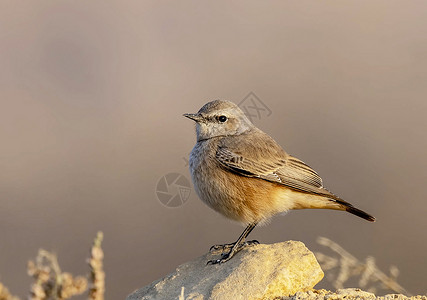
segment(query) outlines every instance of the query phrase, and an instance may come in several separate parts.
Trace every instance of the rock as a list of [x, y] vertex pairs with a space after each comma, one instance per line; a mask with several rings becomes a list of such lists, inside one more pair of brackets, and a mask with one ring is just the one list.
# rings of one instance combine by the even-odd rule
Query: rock
[[409, 297], [399, 294], [391, 294], [383, 296], [376, 296], [372, 293], [366, 292], [356, 288], [349, 288], [345, 289], [340, 289], [335, 292], [324, 290], [315, 290], [304, 292], [298, 292], [294, 295], [290, 297], [282, 297], [278, 299], [285, 300], [322, 300], [326, 299], [331, 300], [337, 300], [341, 299], [350, 300], [399, 300], [427, 300], [427, 296], [415, 296]]
[[330, 300], [341, 299], [350, 299], [348, 300], [355, 299], [374, 300], [377, 298], [373, 293], [365, 292], [359, 289], [354, 289], [350, 288], [348, 289], [340, 289], [335, 292], [324, 290], [316, 290], [305, 292], [297, 292], [294, 296], [290, 297], [283, 297], [282, 300], [320, 300], [326, 299]]
[[[218, 265], [206, 265], [207, 261], [218, 258], [221, 253], [209, 253], [194, 260], [181, 265], [171, 274], [147, 286], [136, 291], [127, 297], [127, 300], [168, 299], [204, 300], [211, 299], [219, 300], [258, 299], [273, 299], [277, 297], [292, 295], [299, 291], [308, 291], [323, 278], [323, 273], [313, 253], [308, 250], [303, 243], [295, 241], [290, 241], [269, 245], [260, 244], [248, 247], [238, 253], [228, 262]], [[184, 297], [181, 296], [182, 288]]]

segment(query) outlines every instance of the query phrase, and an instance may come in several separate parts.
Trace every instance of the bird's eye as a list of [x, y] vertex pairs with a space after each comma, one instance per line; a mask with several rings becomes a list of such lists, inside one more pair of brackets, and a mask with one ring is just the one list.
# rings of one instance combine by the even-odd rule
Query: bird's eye
[[227, 121], [227, 117], [223, 115], [219, 116], [217, 118], [218, 121], [223, 123]]

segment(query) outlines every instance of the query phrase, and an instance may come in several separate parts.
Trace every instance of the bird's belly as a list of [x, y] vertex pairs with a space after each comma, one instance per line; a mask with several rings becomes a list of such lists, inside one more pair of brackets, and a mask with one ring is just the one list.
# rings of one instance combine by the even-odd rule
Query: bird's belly
[[229, 218], [246, 224], [255, 222], [259, 223], [267, 220], [275, 214], [292, 208], [292, 203], [283, 203], [283, 200], [278, 198], [279, 194], [277, 191], [285, 188], [279, 185], [258, 178], [246, 177], [236, 174], [224, 169], [218, 165], [214, 167], [212, 166], [207, 166], [205, 161], [201, 161], [198, 165], [193, 165], [191, 174], [196, 192], [202, 201], [206, 203], [211, 208]]

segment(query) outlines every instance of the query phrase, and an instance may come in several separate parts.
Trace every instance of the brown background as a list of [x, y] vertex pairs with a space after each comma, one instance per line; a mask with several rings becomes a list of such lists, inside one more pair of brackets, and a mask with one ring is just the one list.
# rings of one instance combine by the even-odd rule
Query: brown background
[[362, 261], [369, 255], [374, 256], [380, 269], [387, 273], [391, 264], [400, 269], [399, 283], [414, 294], [427, 293], [426, 253], [427, 107], [427, 2], [423, 1], [187, 1], [58, 1], [26, 2], [4, 0], [0, 5], [0, 280], [22, 298], [28, 291], [30, 280], [26, 274], [26, 263], [41, 247], [58, 252], [62, 270], [83, 274], [87, 269], [85, 262], [90, 244], [98, 229], [105, 233], [105, 266], [107, 277], [107, 299], [124, 299], [127, 294], [172, 271], [175, 266], [204, 253], [212, 244], [234, 241], [243, 229], [210, 210], [192, 193], [186, 204], [174, 209], [165, 207], [157, 199], [155, 191], [158, 180], [171, 171], [190, 177], [183, 157], [187, 156], [195, 141], [194, 127], [181, 113], [195, 112], [207, 101], [220, 98], [239, 102], [252, 90], [273, 113], [255, 120], [256, 125], [273, 136], [290, 153], [302, 159], [320, 173], [327, 187], [345, 199], [376, 216], [378, 221], [372, 224], [347, 214], [334, 211], [296, 211], [274, 219], [269, 226], [255, 229], [251, 236], [267, 244], [292, 239], [302, 241], [313, 250], [323, 250], [316, 242], [317, 236], [325, 236], [337, 242]]

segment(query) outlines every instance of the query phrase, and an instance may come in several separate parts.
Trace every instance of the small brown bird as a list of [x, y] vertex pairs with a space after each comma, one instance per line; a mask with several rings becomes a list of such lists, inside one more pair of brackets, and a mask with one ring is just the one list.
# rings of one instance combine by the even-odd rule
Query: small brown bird
[[257, 243], [257, 241], [244, 241], [258, 223], [263, 223], [276, 214], [281, 213], [294, 209], [304, 209], [311, 208], [340, 210], [348, 212], [370, 221], [375, 221], [374, 217], [357, 208], [328, 191], [323, 186], [322, 180], [317, 173], [302, 161], [288, 154], [268, 135], [253, 125], [238, 106], [228, 101], [216, 100], [206, 104], [195, 114], [183, 114], [196, 122], [197, 141], [191, 153], [189, 162], [191, 177], [197, 193], [201, 200], [214, 210], [229, 218], [248, 225], [235, 243], [211, 246], [211, 249], [223, 249], [222, 259], [208, 261], [213, 264], [226, 262], [245, 246]]

